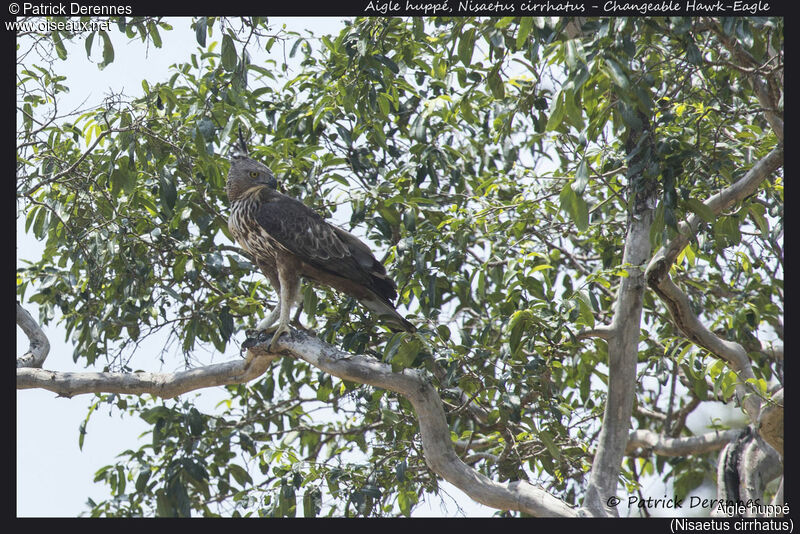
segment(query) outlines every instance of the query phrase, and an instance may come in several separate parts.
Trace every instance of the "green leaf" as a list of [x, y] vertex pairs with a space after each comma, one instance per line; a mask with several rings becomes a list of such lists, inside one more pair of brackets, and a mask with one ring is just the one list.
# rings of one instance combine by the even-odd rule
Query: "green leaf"
[[294, 487], [288, 484], [281, 485], [281, 488], [279, 494], [279, 505], [278, 510], [281, 517], [294, 517], [296, 514], [296, 495]]
[[197, 409], [193, 407], [190, 411], [188, 415], [188, 426], [191, 434], [195, 436], [201, 436], [205, 428], [205, 422], [201, 413]]
[[308, 489], [304, 492], [303, 501], [303, 515], [307, 518], [317, 517], [320, 507], [320, 491], [316, 488]]
[[471, 28], [463, 33], [459, 39], [458, 48], [458, 56], [463, 65], [469, 67], [471, 63], [475, 42], [475, 28]]
[[590, 328], [594, 328], [595, 324], [595, 320], [590, 300], [588, 294], [584, 291], [579, 291], [576, 295], [579, 308], [580, 318], [581, 322]]
[[179, 517], [189, 517], [191, 514], [191, 505], [185, 485], [178, 480], [174, 479], [167, 487], [167, 495], [175, 510], [175, 515]]
[[408, 341], [400, 345], [391, 360], [392, 369], [394, 372], [398, 372], [405, 368], [409, 367], [415, 360], [419, 352], [421, 343], [418, 338], [413, 338]]
[[154, 22], [149, 22], [147, 26], [149, 35], [153, 41], [154, 46], [157, 48], [161, 48], [162, 42], [157, 26]]
[[392, 73], [397, 74], [399, 73], [399, 68], [397, 64], [392, 60], [386, 56], [381, 54], [375, 54], [373, 57], [377, 60], [385, 65]]
[[79, 426], [79, 440], [78, 438], [79, 450], [83, 451], [82, 450], [83, 445], [84, 443], [86, 433], [87, 435], [86, 428], [86, 421], [83, 421]]
[[412, 490], [407, 490], [403, 489], [398, 494], [398, 505], [400, 508], [402, 514], [409, 518], [413, 507], [418, 501], [418, 497], [416, 492]]
[[49, 227], [48, 209], [41, 208], [36, 212], [36, 216], [33, 225], [33, 233], [36, 238], [40, 240], [44, 238], [45, 234]]
[[103, 41], [103, 60], [99, 65], [98, 63], [98, 68], [103, 69], [114, 61], [114, 51], [112, 43], [109, 34], [104, 30], [100, 30], [99, 33]]
[[573, 70], [578, 66], [579, 62], [585, 62], [582, 57], [582, 49], [580, 41], [577, 39], [570, 39], [565, 44], [566, 51], [565, 56], [566, 63], [569, 68]]
[[588, 168], [585, 157], [583, 158], [576, 171], [575, 175], [575, 179], [571, 185], [572, 189], [579, 195], [582, 195], [588, 183], [589, 177]]
[[689, 209], [700, 217], [707, 223], [713, 223], [716, 218], [716, 216], [711, 208], [698, 199], [696, 198], [690, 198], [686, 200]]
[[195, 32], [196, 40], [201, 47], [206, 47], [207, 27], [207, 17], [200, 17], [195, 23]]
[[545, 129], [547, 131], [551, 131], [556, 129], [562, 125], [565, 109], [564, 100], [565, 96], [563, 92], [559, 92], [559, 94], [554, 97], [551, 106], [551, 110]]
[[588, 207], [585, 201], [575, 193], [569, 181], [562, 189], [560, 196], [561, 209], [569, 214], [579, 231], [585, 231], [588, 227]]
[[176, 517], [176, 512], [173, 506], [171, 501], [164, 490], [159, 490], [156, 495], [156, 517]]
[[174, 208], [177, 198], [177, 190], [171, 176], [167, 176], [165, 172], [159, 174], [160, 194], [160, 199], [162, 203], [167, 209], [167, 213], [171, 215], [172, 211]]
[[95, 32], [90, 32], [87, 36], [84, 43], [87, 56], [87, 59], [90, 59], [92, 46], [95, 34]]
[[609, 58], [605, 58], [605, 66], [604, 70], [610, 77], [615, 85], [617, 85], [622, 92], [627, 92], [630, 87], [630, 82], [620, 66], [613, 60]]
[[526, 309], [527, 310], [519, 310], [513, 313], [509, 321], [509, 347], [512, 355], [517, 355], [521, 347], [520, 342], [522, 337], [529, 325], [532, 315], [531, 311]]
[[127, 165], [121, 164], [120, 168], [115, 168], [110, 177], [110, 181], [112, 186], [112, 195], [116, 197], [122, 190], [126, 195], [130, 195], [135, 190], [136, 180], [136, 174], [128, 169]]
[[57, 31], [52, 31], [51, 34], [52, 40], [56, 50], [58, 56], [61, 60], [65, 60], [67, 57], [67, 52], [62, 40], [60, 33]]
[[768, 237], [769, 233], [769, 225], [767, 220], [764, 215], [766, 209], [763, 205], [755, 203], [751, 203], [748, 210], [751, 218], [761, 233], [763, 237]]
[[231, 72], [235, 70], [237, 65], [237, 54], [233, 39], [229, 34], [225, 34], [222, 41], [221, 56], [222, 66], [226, 71]]
[[252, 484], [252, 478], [245, 469], [240, 466], [236, 464], [229, 464], [228, 467], [229, 472], [240, 486], [244, 487], [248, 484]]
[[319, 301], [318, 297], [312, 286], [308, 285], [304, 290], [304, 294], [303, 309], [308, 316], [313, 316], [316, 312]]
[[570, 123], [575, 129], [580, 131], [584, 129], [584, 123], [582, 111], [577, 102], [579, 98], [579, 91], [571, 88], [568, 90], [564, 90], [564, 97], [565, 111]]
[[407, 464], [406, 460], [402, 460], [396, 464], [395, 469], [395, 477], [398, 482], [404, 482], [406, 479]]
[[520, 23], [516, 39], [516, 45], [517, 49], [521, 49], [525, 44], [532, 28], [533, 22], [533, 17], [521, 17]]
[[388, 116], [390, 112], [390, 106], [391, 104], [389, 98], [383, 93], [378, 93], [377, 98], [378, 105], [381, 112], [383, 116]]
[[499, 74], [499, 68], [493, 68], [489, 73], [487, 77], [487, 83], [491, 91], [493, 96], [497, 99], [501, 99], [505, 97], [505, 89], [504, 84]]
[[146, 490], [147, 484], [150, 478], [151, 474], [150, 470], [144, 470], [139, 473], [136, 479], [135, 484], [135, 488], [137, 492], [142, 493]]
[[546, 447], [548, 451], [553, 458], [557, 460], [561, 458], [561, 453], [560, 449], [556, 446], [551, 435], [552, 434], [548, 431], [543, 430], [537, 433], [537, 435], [542, 441]]
[[148, 409], [147, 409], [140, 413], [140, 417], [145, 421], [150, 424], [156, 423], [159, 419], [163, 419], [172, 418], [173, 412], [165, 406], [158, 406]]

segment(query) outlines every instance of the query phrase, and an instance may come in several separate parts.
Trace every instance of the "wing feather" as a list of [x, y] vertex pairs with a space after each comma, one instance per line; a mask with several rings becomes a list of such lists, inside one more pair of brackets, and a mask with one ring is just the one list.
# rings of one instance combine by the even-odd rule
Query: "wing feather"
[[[384, 267], [372, 255], [368, 247], [352, 235], [327, 223], [319, 214], [301, 202], [265, 187], [261, 194], [260, 204], [255, 215], [257, 223], [280, 244], [303, 261], [328, 272], [364, 285], [373, 290], [384, 298], [390, 299], [397, 295], [392, 282], [386, 277]], [[387, 280], [390, 291], [387, 291]]]

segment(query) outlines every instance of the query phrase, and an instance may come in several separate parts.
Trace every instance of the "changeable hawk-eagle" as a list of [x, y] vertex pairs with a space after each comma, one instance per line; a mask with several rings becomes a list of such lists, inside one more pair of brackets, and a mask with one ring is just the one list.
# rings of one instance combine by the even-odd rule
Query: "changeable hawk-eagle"
[[[414, 332], [416, 328], [397, 312], [392, 303], [397, 296], [396, 285], [387, 275], [384, 267], [373, 255], [367, 245], [348, 232], [327, 222], [316, 212], [299, 201], [278, 192], [276, 179], [268, 167], [248, 157], [247, 148], [240, 134], [239, 143], [231, 157], [231, 164], [226, 187], [231, 209], [228, 226], [236, 240], [254, 259], [258, 267], [270, 281], [279, 298], [279, 304], [257, 325], [256, 330], [274, 330], [269, 350], [274, 351], [276, 342], [282, 333], [290, 331], [288, 326], [292, 305], [299, 300], [299, 278], [303, 277], [316, 283], [332, 287], [355, 298], [394, 331]], [[277, 326], [270, 328], [278, 320]]]

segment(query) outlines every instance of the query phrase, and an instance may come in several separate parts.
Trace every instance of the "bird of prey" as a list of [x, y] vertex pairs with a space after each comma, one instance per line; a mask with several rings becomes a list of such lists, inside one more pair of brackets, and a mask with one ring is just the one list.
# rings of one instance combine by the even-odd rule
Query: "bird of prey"
[[288, 326], [292, 305], [299, 301], [299, 282], [302, 277], [315, 283], [331, 287], [355, 298], [394, 331], [415, 332], [415, 327], [397, 312], [392, 303], [397, 296], [396, 285], [387, 275], [384, 267], [372, 254], [369, 247], [352, 234], [327, 222], [316, 212], [301, 202], [277, 191], [277, 181], [269, 168], [249, 157], [247, 147], [240, 133], [238, 142], [232, 155], [226, 188], [231, 210], [228, 223], [230, 231], [240, 245], [247, 251], [278, 294], [279, 303], [255, 328], [261, 331], [274, 331], [269, 350], [274, 352], [280, 335], [289, 332]]

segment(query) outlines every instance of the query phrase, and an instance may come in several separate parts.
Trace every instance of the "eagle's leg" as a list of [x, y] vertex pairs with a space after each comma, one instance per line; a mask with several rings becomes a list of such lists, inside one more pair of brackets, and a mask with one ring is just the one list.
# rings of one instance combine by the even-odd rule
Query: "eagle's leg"
[[277, 266], [280, 287], [279, 296], [279, 303], [276, 309], [279, 309], [279, 320], [270, 344], [270, 352], [276, 352], [278, 340], [283, 333], [290, 333], [289, 324], [291, 309], [298, 294], [299, 278], [298, 274], [299, 266], [293, 264], [296, 262], [288, 261], [284, 262], [278, 261]]
[[[258, 332], [271, 332], [275, 328], [270, 328], [278, 318], [280, 313], [280, 303], [277, 303], [270, 311], [265, 318], [258, 323], [254, 329]], [[258, 265], [263, 274], [269, 280], [280, 300], [280, 282], [274, 264], [270, 265], [259, 262]]]
[[274, 330], [274, 327], [270, 329], [278, 318], [280, 313], [280, 308], [278, 303], [271, 311], [266, 317], [259, 322], [255, 329], [259, 331], [268, 331]]

